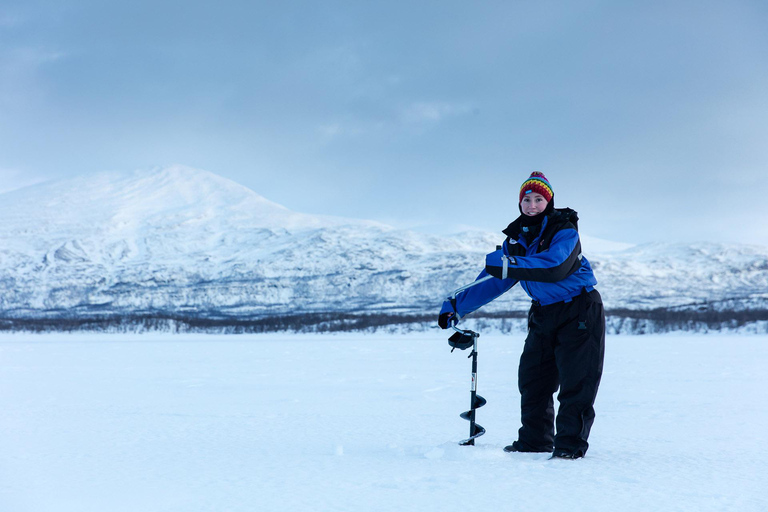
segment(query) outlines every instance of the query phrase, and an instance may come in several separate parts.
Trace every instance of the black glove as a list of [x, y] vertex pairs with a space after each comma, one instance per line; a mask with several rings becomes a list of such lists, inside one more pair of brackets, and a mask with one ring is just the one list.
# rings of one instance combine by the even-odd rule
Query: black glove
[[438, 320], [438, 324], [442, 329], [446, 329], [450, 326], [456, 324], [455, 313], [453, 312], [446, 312], [440, 314]]

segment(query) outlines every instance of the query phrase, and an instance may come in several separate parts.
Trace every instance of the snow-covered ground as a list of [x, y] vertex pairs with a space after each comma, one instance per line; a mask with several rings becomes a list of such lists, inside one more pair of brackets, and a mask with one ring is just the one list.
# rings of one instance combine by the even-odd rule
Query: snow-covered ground
[[478, 422], [489, 430], [472, 448], [455, 444], [468, 432], [468, 423], [457, 416], [468, 407], [470, 362], [465, 351], [450, 353], [443, 332], [392, 337], [380, 335], [299, 336], [285, 335], [233, 336], [58, 334], [54, 335], [0, 334], [0, 508], [3, 512], [308, 511], [579, 511], [768, 511], [764, 486], [768, 476], [768, 411], [765, 402], [768, 383], [768, 336], [612, 336], [607, 341], [606, 364], [588, 456], [580, 461], [549, 460], [544, 454], [505, 454], [501, 448], [515, 439], [519, 421], [515, 376], [522, 335], [480, 337], [478, 392], [489, 401], [478, 413]]

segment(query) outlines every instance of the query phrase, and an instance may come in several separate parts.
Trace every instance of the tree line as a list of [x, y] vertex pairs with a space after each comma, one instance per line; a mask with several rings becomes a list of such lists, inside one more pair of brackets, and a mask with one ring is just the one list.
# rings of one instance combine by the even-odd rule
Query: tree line
[[[147, 313], [42, 317], [18, 317], [0, 316], [0, 331], [45, 332], [172, 332], [229, 333], [234, 334], [283, 332], [318, 333], [349, 332], [399, 328], [407, 329], [428, 328], [436, 324], [436, 314], [357, 313], [345, 312], [317, 312], [247, 318], [183, 314], [168, 312]], [[715, 330], [739, 328], [752, 323], [768, 321], [768, 310], [715, 311], [711, 310], [688, 310], [657, 308], [648, 310], [617, 309], [606, 311], [611, 331], [630, 333]], [[512, 320], [519, 322], [527, 317], [527, 311], [514, 311], [501, 313], [474, 312], [470, 317], [486, 326], [506, 325], [505, 321]]]

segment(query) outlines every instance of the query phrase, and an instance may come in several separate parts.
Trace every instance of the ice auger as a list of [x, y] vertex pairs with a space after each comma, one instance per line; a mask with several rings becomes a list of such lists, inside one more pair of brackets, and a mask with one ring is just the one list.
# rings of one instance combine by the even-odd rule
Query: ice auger
[[477, 384], [477, 339], [480, 334], [470, 330], [462, 330], [452, 326], [456, 332], [449, 338], [449, 344], [455, 349], [465, 350], [467, 348], [472, 347], [472, 351], [468, 357], [472, 357], [471, 392], [471, 399], [470, 410], [460, 414], [461, 418], [470, 421], [469, 437], [458, 444], [463, 445], [475, 445], [475, 439], [483, 435], [487, 431], [482, 426], [476, 423], [476, 410], [486, 404], [488, 401], [476, 393]]
[[[453, 352], [457, 348], [463, 350], [472, 347], [472, 351], [468, 357], [472, 359], [471, 389], [471, 397], [470, 410], [460, 414], [461, 418], [470, 421], [470, 426], [469, 437], [458, 444], [465, 446], [469, 445], [474, 446], [475, 439], [485, 434], [486, 430], [480, 425], [476, 423], [476, 410], [486, 404], [487, 400], [477, 394], [477, 340], [479, 337], [479, 333], [469, 330], [460, 329], [453, 325], [452, 328], [455, 332], [448, 340]], [[454, 291], [448, 299], [454, 302], [458, 293], [489, 279], [493, 279], [493, 276], [488, 275]]]

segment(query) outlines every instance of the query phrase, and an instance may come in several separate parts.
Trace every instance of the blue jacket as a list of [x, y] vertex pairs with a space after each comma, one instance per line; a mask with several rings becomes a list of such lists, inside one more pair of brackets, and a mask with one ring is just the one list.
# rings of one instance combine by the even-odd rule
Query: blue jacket
[[528, 243], [520, 218], [509, 225], [503, 232], [507, 237], [500, 249], [486, 256], [486, 269], [480, 273], [476, 280], [492, 275], [497, 278], [486, 280], [457, 294], [454, 301], [446, 300], [440, 313], [455, 311], [459, 319], [497, 298], [518, 283], [536, 304], [547, 305], [572, 299], [585, 290], [590, 292], [597, 283], [588, 260], [582, 255], [577, 226], [578, 217], [575, 211], [567, 208], [555, 210], [543, 219], [539, 234]]

